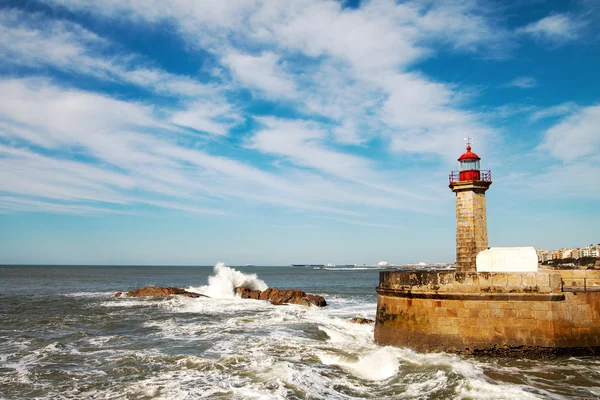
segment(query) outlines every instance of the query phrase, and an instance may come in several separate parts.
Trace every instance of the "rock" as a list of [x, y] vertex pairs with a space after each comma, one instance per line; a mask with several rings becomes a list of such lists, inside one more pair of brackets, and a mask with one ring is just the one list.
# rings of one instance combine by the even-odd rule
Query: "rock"
[[146, 286], [126, 293], [126, 297], [161, 297], [173, 295], [179, 295], [192, 298], [207, 297], [207, 296], [198, 293], [190, 292], [180, 288], [172, 287], [168, 287]]
[[373, 320], [366, 318], [356, 317], [351, 319], [348, 321], [352, 323], [363, 324], [367, 324], [374, 323], [374, 320]]
[[270, 295], [269, 298], [272, 304], [278, 305], [287, 304], [298, 304], [303, 302], [299, 301], [307, 296], [305, 293], [299, 290], [282, 290], [274, 289]]
[[324, 297], [310, 294], [307, 294], [306, 297], [310, 303], [315, 305], [319, 307], [323, 307], [327, 305], [326, 301]]
[[256, 299], [258, 300], [261, 293], [261, 291], [257, 290], [252, 290], [246, 287], [237, 287], [239, 288], [235, 288], [235, 293], [239, 295], [243, 298]]
[[116, 292], [114, 296], [116, 298], [121, 297], [122, 293], [123, 292]]
[[311, 295], [299, 290], [280, 290], [276, 288], [269, 288], [263, 291], [256, 290], [252, 290], [246, 287], [238, 287], [234, 289], [236, 294], [245, 299], [254, 299], [270, 301], [272, 304], [276, 305], [295, 304], [308, 306], [313, 305], [320, 307], [323, 307], [327, 305], [326, 300], [321, 296]]

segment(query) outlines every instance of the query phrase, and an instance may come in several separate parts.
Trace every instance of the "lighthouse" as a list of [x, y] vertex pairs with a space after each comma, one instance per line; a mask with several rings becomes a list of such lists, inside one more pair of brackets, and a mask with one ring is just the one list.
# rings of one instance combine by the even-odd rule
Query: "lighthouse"
[[488, 249], [485, 193], [492, 183], [490, 171], [480, 170], [480, 157], [472, 152], [470, 140], [465, 153], [459, 157], [459, 171], [453, 171], [449, 177], [449, 186], [456, 195], [456, 252], [457, 270], [413, 269], [380, 271], [374, 338], [377, 343], [411, 348], [423, 352], [438, 351], [501, 356], [514, 355], [520, 358], [528, 354], [538, 357], [543, 354], [600, 354], [600, 271], [586, 270], [538, 270], [536, 253], [533, 247], [499, 247]]
[[479, 252], [488, 248], [486, 205], [485, 193], [492, 183], [490, 170], [484, 171], [480, 170], [480, 157], [473, 152], [469, 140], [465, 153], [458, 158], [459, 166], [459, 171], [452, 171], [449, 176], [449, 186], [456, 195], [456, 260], [458, 272], [476, 271], [476, 257]]

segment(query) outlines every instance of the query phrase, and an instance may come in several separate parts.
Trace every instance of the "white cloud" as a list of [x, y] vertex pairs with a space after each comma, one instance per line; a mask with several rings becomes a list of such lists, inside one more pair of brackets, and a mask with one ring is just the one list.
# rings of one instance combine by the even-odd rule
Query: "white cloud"
[[[487, 11], [475, 2], [450, 2], [410, 1], [399, 3], [389, 0], [363, 2], [359, 8], [345, 8], [337, 1], [300, 0], [291, 2], [281, 0], [240, 2], [180, 2], [166, 4], [161, 1], [110, 1], [101, 3], [66, 0], [47, 0], [74, 10], [99, 13], [111, 18], [124, 18], [151, 23], [161, 20], [174, 25], [193, 46], [200, 46], [211, 51], [223, 62], [240, 85], [268, 98], [292, 100], [300, 113], [329, 118], [336, 127], [332, 138], [343, 144], [360, 145], [375, 137], [391, 138], [392, 150], [407, 152], [433, 152], [448, 158], [448, 144], [453, 141], [458, 144], [449, 151], [458, 150], [465, 133], [477, 134], [482, 145], [491, 131], [478, 122], [478, 116], [461, 110], [456, 104], [462, 93], [451, 85], [406, 72], [416, 61], [434, 54], [430, 45], [434, 43], [447, 43], [459, 51], [497, 52], [500, 43], [506, 42], [507, 34], [488, 18]], [[181, 117], [193, 126], [194, 115], [187, 114]], [[449, 121], [452, 125], [444, 130], [442, 124]]]
[[297, 165], [305, 167], [310, 167], [344, 179], [364, 179], [363, 174], [371, 169], [369, 161], [358, 157], [327, 149], [322, 145], [326, 138], [326, 133], [319, 124], [303, 121], [278, 119], [274, 118], [260, 118], [259, 122], [265, 127], [257, 132], [250, 140], [249, 147], [267, 153], [284, 156]]
[[522, 88], [524, 89], [533, 88], [537, 86], [537, 82], [535, 78], [527, 76], [521, 76], [514, 79], [505, 86]]
[[379, 118], [389, 126], [392, 148], [398, 152], [417, 153], [431, 153], [439, 155], [447, 162], [454, 162], [455, 155], [461, 151], [463, 146], [462, 139], [468, 134], [478, 139], [478, 149], [483, 150], [488, 137], [494, 134], [492, 130], [479, 121], [478, 116], [455, 107], [460, 100], [460, 94], [454, 91], [447, 85], [429, 81], [416, 74], [399, 74], [392, 77], [380, 77], [380, 85], [386, 85], [389, 94], [379, 114]]
[[[327, 134], [323, 126], [312, 122], [288, 120], [272, 118], [260, 118], [259, 122], [264, 126], [249, 140], [248, 147], [267, 153], [283, 157], [296, 166], [314, 169], [320, 173], [361, 185], [377, 192], [382, 196], [386, 194], [401, 196], [397, 204], [391, 207], [421, 208], [428, 201], [435, 200], [424, 191], [420, 191], [421, 184], [412, 185], [412, 190], [407, 190], [388, 183], [391, 179], [384, 173], [376, 170], [374, 162], [368, 159], [327, 148], [324, 144]], [[418, 201], [425, 202], [419, 205]], [[409, 178], [405, 182], [410, 182]]]
[[231, 105], [223, 103], [215, 103], [207, 101], [197, 101], [187, 104], [184, 110], [174, 112], [170, 119], [171, 122], [178, 125], [191, 128], [195, 130], [217, 135], [226, 135], [229, 129], [243, 120], [238, 111], [233, 109]]
[[[0, 80], [0, 90], [7, 95], [0, 100], [0, 134], [14, 144], [0, 146], [0, 167], [3, 192], [49, 204], [47, 211], [58, 212], [67, 208], [50, 205], [59, 202], [66, 202], [74, 206], [90, 207], [86, 212], [105, 209], [97, 204], [112, 204], [111, 209], [126, 211], [141, 203], [189, 212], [226, 215], [231, 213], [224, 209], [232, 199], [240, 199], [247, 202], [308, 210], [327, 214], [360, 215], [354, 208], [379, 207], [428, 211], [421, 203], [421, 198], [381, 180], [366, 181], [368, 177], [375, 177], [374, 167], [370, 161], [336, 152], [325, 152], [316, 145], [310, 145], [310, 130], [300, 131], [295, 143], [322, 158], [320, 163], [290, 151], [288, 155], [300, 168], [287, 167], [277, 172], [267, 172], [244, 162], [210, 154], [178, 142], [179, 130], [171, 125], [165, 113], [142, 104], [125, 102], [102, 95], [56, 86], [45, 80]], [[287, 150], [281, 136], [262, 151], [281, 154]], [[368, 189], [382, 189], [377, 196], [363, 196]], [[44, 154], [35, 152], [37, 147], [45, 148]], [[305, 170], [307, 166], [316, 168], [317, 172]], [[330, 176], [320, 176], [323, 170]], [[269, 145], [267, 139], [261, 146]]]
[[553, 14], [535, 22], [533, 22], [525, 26], [518, 29], [517, 33], [527, 34], [532, 36], [534, 38], [552, 42], [556, 44], [560, 44], [577, 39], [580, 35], [580, 31], [585, 24], [585, 23], [574, 19], [570, 16], [566, 14]]
[[[22, 111], [3, 103], [7, 117], [0, 126], [0, 135], [55, 149], [84, 152], [95, 160], [125, 170], [134, 180], [136, 189], [167, 197], [174, 191], [186, 202], [199, 197], [201, 202], [233, 197], [325, 212], [351, 214], [363, 207], [403, 208], [424, 211], [435, 209], [436, 199], [414, 173], [411, 178], [395, 181], [396, 176], [380, 172], [376, 158], [349, 152], [376, 139], [399, 157], [429, 153], [436, 162], [454, 162], [466, 135], [477, 136], [480, 152], [493, 131], [482, 122], [482, 116], [462, 109], [465, 94], [449, 82], [436, 82], [414, 70], [415, 62], [435, 55], [434, 47], [440, 44], [454, 51], [493, 52], [506, 33], [496, 27], [475, 2], [364, 1], [359, 8], [345, 8], [337, 1], [300, 0], [296, 2], [280, 1], [165, 2], [156, 0], [103, 1], [46, 0], [49, 4], [138, 24], [167, 23], [187, 40], [191, 51], [199, 47], [212, 53], [228, 73], [220, 74], [221, 87], [201, 84], [192, 78], [168, 73], [135, 55], [117, 54], [112, 44], [93, 35], [85, 41], [72, 33], [82, 27], [61, 21], [61, 28], [51, 28], [56, 21], [43, 24], [20, 17], [5, 24], [10, 32], [16, 26], [25, 33], [12, 36], [12, 43], [22, 43], [32, 34], [37, 47], [26, 51], [16, 44], [5, 43], [3, 48], [30, 66], [49, 65], [178, 97], [181, 105], [176, 109], [155, 108], [80, 91], [30, 87], [34, 100], [24, 102]], [[183, 127], [222, 136], [251, 113], [235, 102], [241, 88], [272, 101], [284, 100], [291, 113], [303, 116], [297, 121], [274, 118], [256, 118], [261, 124], [247, 141], [253, 162], [244, 162], [207, 154], [192, 138], [179, 142]], [[70, 61], [44, 56], [44, 47], [56, 44], [74, 49]], [[274, 157], [283, 162], [268, 172], [255, 166]], [[98, 113], [96, 105], [106, 110]]]
[[544, 151], [549, 151], [551, 155], [566, 163], [600, 162], [600, 136], [598, 133], [598, 126], [600, 126], [600, 105], [596, 105], [583, 108], [574, 114], [567, 117], [546, 131], [543, 143], [541, 144], [540, 149]]
[[567, 102], [549, 107], [540, 109], [532, 113], [530, 120], [533, 122], [545, 119], [547, 118], [563, 116], [571, 114], [577, 111], [580, 107], [576, 103], [572, 102]]
[[143, 87], [156, 92], [174, 95], [189, 96], [207, 95], [214, 92], [213, 88], [202, 84], [189, 77], [174, 75], [156, 68], [147, 67], [133, 55], [128, 56], [110, 55], [105, 53], [110, 47], [110, 43], [78, 25], [70, 22], [44, 19], [41, 15], [25, 13], [10, 9], [0, 11], [0, 54], [5, 62], [36, 67], [53, 66], [70, 72], [93, 76], [101, 79], [118, 81]]
[[65, 203], [60, 203], [30, 199], [26, 199], [22, 197], [0, 195], [0, 212], [4, 211], [5, 213], [16, 212], [41, 212], [46, 213], [51, 212], [65, 214], [83, 215], [100, 214], [122, 214], [127, 213], [122, 211], [107, 208]]
[[271, 52], [264, 52], [257, 56], [253, 56], [232, 51], [224, 56], [223, 61], [237, 79], [250, 88], [255, 88], [264, 92], [269, 97], [277, 98], [282, 97], [286, 98], [295, 96], [296, 88], [294, 81], [287, 76], [283, 70], [278, 56]]
[[109, 56], [111, 44], [89, 31], [74, 23], [62, 21], [48, 20], [37, 14], [30, 15], [11, 9], [0, 11], [0, 54], [6, 62], [34, 67], [51, 66], [74, 73], [92, 76], [99, 79], [134, 85], [159, 93], [186, 99], [187, 109], [176, 111], [172, 117], [174, 123], [211, 134], [224, 135], [233, 126], [242, 119], [238, 112], [225, 99], [222, 88], [201, 83], [187, 76], [175, 75], [162, 70], [145, 65], [139, 56], [134, 54], [125, 55], [118, 53]]
[[504, 58], [512, 46], [510, 42], [510, 35], [508, 31], [498, 24], [494, 23], [493, 17], [483, 2], [473, 1], [438, 1], [415, 1], [421, 9], [422, 17], [417, 19], [417, 24], [421, 28], [424, 38], [450, 43], [455, 49], [473, 52], [479, 52], [486, 58]]

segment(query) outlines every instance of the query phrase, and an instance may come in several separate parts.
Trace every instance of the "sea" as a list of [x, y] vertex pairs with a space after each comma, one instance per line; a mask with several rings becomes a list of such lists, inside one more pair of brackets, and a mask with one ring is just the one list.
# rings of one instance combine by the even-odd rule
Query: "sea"
[[[526, 359], [462, 356], [443, 353], [419, 353], [409, 349], [377, 345], [373, 339], [373, 324], [359, 325], [348, 321], [355, 317], [375, 319], [379, 270], [355, 268], [232, 267], [219, 264], [203, 267], [145, 266], [0, 266], [0, 399], [596, 399], [600, 398], [600, 357], [554, 357], [542, 359]], [[294, 305], [276, 306], [264, 301], [235, 298], [232, 287], [241, 285], [262, 289], [269, 287], [300, 289], [326, 298], [329, 306], [322, 308]], [[113, 295], [147, 285], [174, 286], [205, 294], [211, 297], [124, 298]]]

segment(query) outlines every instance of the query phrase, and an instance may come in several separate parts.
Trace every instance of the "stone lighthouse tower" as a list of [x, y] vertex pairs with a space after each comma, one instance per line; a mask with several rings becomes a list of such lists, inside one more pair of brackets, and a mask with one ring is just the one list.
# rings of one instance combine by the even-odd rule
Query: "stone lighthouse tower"
[[459, 157], [459, 171], [452, 171], [449, 177], [449, 186], [456, 195], [456, 261], [458, 271], [476, 271], [476, 257], [479, 252], [488, 248], [486, 205], [485, 193], [492, 183], [490, 171], [480, 171], [480, 157], [471, 151], [471, 145], [468, 141], [466, 152]]

